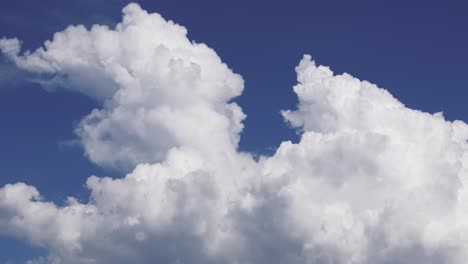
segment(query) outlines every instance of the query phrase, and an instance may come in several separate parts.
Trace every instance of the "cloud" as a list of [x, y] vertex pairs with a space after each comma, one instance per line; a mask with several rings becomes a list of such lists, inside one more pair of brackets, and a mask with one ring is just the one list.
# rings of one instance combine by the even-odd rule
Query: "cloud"
[[238, 75], [233, 73], [220, 59], [214, 51], [205, 45], [191, 42], [186, 36], [187, 32], [185, 28], [165, 20], [158, 14], [149, 14], [133, 3], [123, 9], [123, 21], [112, 30], [105, 26], [95, 25], [89, 31], [82, 25], [68, 27], [65, 31], [56, 33], [52, 41], [46, 41], [43, 48], [19, 56], [20, 42], [15, 39], [4, 39], [0, 41], [0, 48], [19, 68], [37, 75], [38, 81], [48, 89], [64, 88], [85, 94], [102, 102], [103, 107], [92, 112], [82, 120], [76, 131], [90, 160], [100, 165], [114, 167], [132, 168], [139, 163], [161, 161], [171, 147], [190, 146], [213, 153], [226, 148], [233, 148], [237, 145], [242, 127], [241, 121], [246, 117], [235, 103], [227, 103], [233, 98], [241, 94], [243, 87], [243, 79]]
[[94, 26], [89, 30], [81, 26], [69, 27], [36, 51], [20, 54], [19, 40], [0, 39], [0, 49], [19, 68], [37, 76], [45, 88], [67, 89], [85, 94], [101, 102], [101, 108], [94, 110], [81, 121], [75, 131], [90, 160], [102, 166], [130, 168], [131, 172], [120, 179], [89, 177], [86, 184], [91, 192], [89, 202], [81, 202], [71, 197], [64, 207], [43, 200], [35, 187], [20, 183], [7, 185], [0, 189], [0, 233], [25, 239], [48, 250], [49, 254], [30, 263], [315, 263], [462, 263], [468, 256], [466, 214], [468, 166], [468, 125], [460, 121], [448, 122], [439, 114], [430, 114], [409, 109], [383, 89], [345, 74], [336, 76], [329, 68], [317, 65], [306, 55], [297, 67], [298, 83], [294, 88], [299, 100], [298, 109], [281, 112], [288, 123], [302, 133], [300, 143], [283, 142], [274, 155], [256, 160], [248, 153], [238, 152], [237, 147], [245, 116], [240, 107], [230, 101], [243, 91], [243, 79], [231, 71], [210, 47], [187, 40], [186, 29], [155, 14], [149, 14], [134, 3], [123, 9], [123, 21], [113, 29], [103, 26]]

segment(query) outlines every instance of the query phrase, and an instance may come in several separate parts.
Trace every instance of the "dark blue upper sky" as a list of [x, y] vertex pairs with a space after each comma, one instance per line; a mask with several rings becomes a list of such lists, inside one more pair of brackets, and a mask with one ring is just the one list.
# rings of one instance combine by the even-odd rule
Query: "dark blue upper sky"
[[[297, 134], [285, 125], [279, 113], [280, 109], [292, 109], [297, 101], [291, 87], [296, 83], [294, 68], [304, 53], [308, 53], [321, 64], [329, 66], [337, 73], [347, 72], [360, 79], [367, 80], [387, 89], [409, 107], [433, 113], [442, 111], [449, 120], [460, 119], [468, 122], [466, 73], [468, 69], [468, 3], [461, 1], [283, 1], [156, 0], [158, 1], [138, 1], [145, 10], [158, 13], [188, 28], [190, 38], [212, 47], [229, 66], [242, 75], [246, 83], [246, 88], [242, 96], [236, 100], [248, 116], [244, 123], [246, 127], [242, 135], [241, 149], [257, 153], [270, 153], [281, 141], [290, 139], [297, 140]], [[37, 85], [25, 82], [23, 75], [12, 68], [2, 58], [0, 66], [0, 185], [21, 181], [37, 186], [46, 199], [62, 203], [69, 194], [85, 201], [88, 195], [82, 185], [91, 174], [121, 176], [122, 172], [103, 170], [88, 162], [80, 148], [68, 146], [62, 142], [73, 139], [73, 125], [97, 104], [84, 96], [65, 92], [47, 93]], [[70, 24], [91, 25], [95, 23], [113, 25], [120, 21], [122, 7], [129, 2], [120, 0], [100, 1], [93, 0], [69, 1], [52, 0], [34, 1], [3, 1], [0, 5], [0, 37], [17, 37], [23, 40], [23, 48], [34, 49]], [[24, 243], [0, 237], [0, 264], [7, 260], [20, 261], [41, 253], [40, 249], [30, 249]]]

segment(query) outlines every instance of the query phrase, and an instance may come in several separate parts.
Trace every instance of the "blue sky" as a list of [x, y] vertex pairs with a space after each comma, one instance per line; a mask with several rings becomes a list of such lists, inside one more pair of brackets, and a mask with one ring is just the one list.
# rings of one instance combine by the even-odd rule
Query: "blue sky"
[[[145, 10], [155, 12], [188, 28], [190, 39], [208, 44], [237, 73], [241, 74], [245, 81], [245, 89], [242, 95], [235, 99], [247, 115], [239, 149], [258, 154], [272, 154], [283, 140], [299, 140], [296, 132], [285, 124], [279, 110], [295, 108], [298, 99], [291, 88], [297, 82], [294, 68], [304, 53], [310, 54], [318, 63], [329, 66], [337, 73], [346, 72], [362, 80], [367, 80], [389, 91], [408, 107], [431, 113], [442, 111], [447, 119], [468, 121], [466, 73], [468, 69], [468, 28], [467, 3], [460, 1], [238, 1], [204, 1], [158, 0], [160, 1], [138, 1]], [[26, 76], [3, 59], [0, 68], [0, 186], [20, 181], [36, 186], [47, 200], [62, 204], [69, 195], [87, 201], [88, 193], [84, 186], [87, 177], [92, 175], [120, 177], [123, 171], [101, 168], [89, 162], [78, 145], [67, 143], [74, 139], [73, 129], [78, 121], [99, 104], [82, 95], [65, 91], [49, 92], [43, 90], [39, 85], [27, 82]], [[112, 26], [121, 20], [121, 8], [129, 1], [76, 1], [72, 3], [61, 1], [21, 1], [3, 1], [0, 10], [0, 32], [2, 37], [17, 37], [23, 41], [23, 49], [34, 49], [70, 24], [106, 24]], [[0, 263], [7, 261], [22, 261], [43, 253], [42, 249], [31, 248], [24, 243], [11, 238], [0, 237]]]

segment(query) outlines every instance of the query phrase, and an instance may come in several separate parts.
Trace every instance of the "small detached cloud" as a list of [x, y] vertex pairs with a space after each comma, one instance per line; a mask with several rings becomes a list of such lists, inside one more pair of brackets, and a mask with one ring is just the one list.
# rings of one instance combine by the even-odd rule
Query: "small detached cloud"
[[468, 216], [468, 125], [461, 121], [449, 122], [440, 114], [433, 115], [407, 108], [384, 89], [346, 74], [336, 76], [328, 67], [317, 66], [307, 54], [296, 68], [298, 83], [294, 88], [299, 100], [298, 109], [282, 111], [286, 121], [301, 132], [300, 143], [283, 142], [273, 155], [256, 159], [251, 154], [239, 152], [237, 147], [245, 116], [240, 107], [230, 101], [243, 91], [243, 79], [229, 69], [211, 48], [188, 40], [186, 28], [141, 9], [136, 3], [123, 8], [123, 20], [114, 28], [96, 25], [89, 30], [82, 26], [70, 26], [35, 51], [21, 54], [20, 42], [15, 39], [0, 39], [0, 49], [18, 68], [35, 75], [45, 88], [67, 89], [87, 95], [101, 103], [101, 107], [84, 117], [75, 130], [78, 138], [90, 160], [98, 165], [123, 168], [132, 171], [120, 179], [89, 177], [86, 184], [91, 192], [89, 202], [82, 203], [71, 197], [64, 207], [43, 200], [35, 187], [23, 183], [9, 184], [0, 189], [0, 233], [20, 238], [47, 249], [49, 254], [29, 263], [311, 263], [370, 264], [403, 263], [446, 263], [463, 264], [468, 255], [468, 226], [465, 220]]

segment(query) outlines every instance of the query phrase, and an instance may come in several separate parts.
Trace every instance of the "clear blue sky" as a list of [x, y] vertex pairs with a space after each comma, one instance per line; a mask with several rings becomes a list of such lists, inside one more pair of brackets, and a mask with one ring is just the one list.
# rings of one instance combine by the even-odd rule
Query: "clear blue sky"
[[[282, 1], [157, 0], [159, 1], [138, 1], [145, 10], [156, 12], [188, 28], [190, 38], [198, 42], [204, 42], [214, 49], [226, 63], [244, 78], [246, 85], [243, 95], [236, 100], [248, 116], [240, 145], [242, 150], [258, 153], [270, 153], [281, 141], [296, 137], [295, 132], [286, 126], [278, 112], [282, 109], [292, 109], [297, 101], [291, 87], [296, 83], [294, 68], [304, 53], [308, 53], [321, 64], [331, 66], [336, 73], [347, 72], [360, 79], [367, 80], [387, 89], [409, 107], [433, 113], [443, 111], [447, 119], [468, 121], [468, 88], [466, 80], [468, 69], [468, 3], [461, 1]], [[103, 170], [88, 162], [79, 147], [72, 147], [62, 143], [73, 138], [74, 124], [97, 105], [90, 99], [81, 95], [64, 92], [48, 93], [37, 85], [25, 82], [22, 75], [2, 60], [0, 70], [0, 185], [22, 181], [37, 187], [47, 199], [61, 204], [68, 195], [85, 200], [88, 194], [83, 187], [86, 178], [92, 174], [122, 176], [123, 172]], [[113, 25], [120, 20], [122, 7], [130, 1], [111, 0], [107, 1], [84, 0], [78, 1], [32, 1], [3, 1], [0, 7], [0, 37], [17, 37], [23, 40], [23, 48], [34, 49], [50, 38], [54, 32], [62, 30], [69, 24], [83, 24], [87, 26], [97, 23]], [[21, 261], [40, 254], [42, 250], [31, 248], [16, 240], [0, 237], [0, 263], [10, 260]]]

